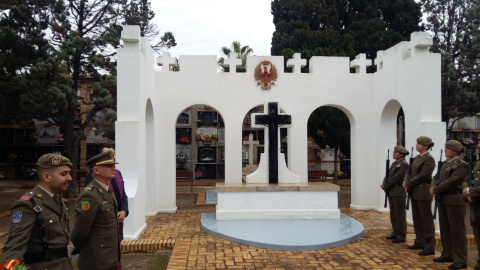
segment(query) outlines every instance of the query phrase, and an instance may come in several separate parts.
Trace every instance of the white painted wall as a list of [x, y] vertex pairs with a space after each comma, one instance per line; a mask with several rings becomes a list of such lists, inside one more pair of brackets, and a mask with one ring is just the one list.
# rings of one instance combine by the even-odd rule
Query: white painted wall
[[[161, 212], [176, 212], [175, 147], [175, 125], [178, 115], [186, 108], [195, 104], [204, 104], [214, 107], [222, 115], [225, 125], [225, 183], [241, 183], [242, 167], [242, 129], [243, 117], [252, 108], [265, 102], [279, 102], [279, 107], [292, 116], [292, 127], [289, 131], [288, 139], [289, 169], [295, 174], [300, 176], [301, 182], [307, 182], [308, 167], [307, 156], [307, 122], [310, 115], [316, 108], [327, 105], [336, 107], [345, 112], [351, 122], [352, 198], [351, 207], [355, 209], [372, 209], [383, 211], [383, 192], [379, 187], [385, 172], [384, 164], [387, 149], [393, 149], [396, 139], [395, 119], [399, 108], [403, 106], [406, 122], [406, 148], [414, 146], [417, 137], [423, 135], [430, 136], [437, 145], [432, 153], [436, 159], [445, 141], [445, 124], [441, 122], [440, 55], [428, 53], [428, 48], [432, 41], [426, 33], [413, 33], [410, 42], [403, 42], [385, 51], [378, 52], [375, 62], [379, 70], [372, 74], [361, 73], [361, 67], [356, 68], [360, 73], [350, 74], [350, 66], [355, 67], [357, 60], [350, 62], [347, 57], [325, 57], [315, 56], [310, 59], [310, 73], [283, 73], [284, 58], [280, 56], [252, 56], [247, 59], [247, 73], [217, 73], [216, 56], [181, 56], [181, 68], [179, 72], [157, 71], [153, 53], [146, 39], [140, 37], [138, 26], [125, 26], [121, 36], [125, 47], [118, 50], [118, 107], [116, 129], [116, 145], [118, 165], [124, 176], [130, 205], [130, 214], [125, 223], [125, 235], [127, 239], [136, 238], [145, 226], [145, 216]], [[278, 79], [270, 91], [261, 90], [253, 78], [254, 68], [263, 60], [269, 60], [278, 69]]]

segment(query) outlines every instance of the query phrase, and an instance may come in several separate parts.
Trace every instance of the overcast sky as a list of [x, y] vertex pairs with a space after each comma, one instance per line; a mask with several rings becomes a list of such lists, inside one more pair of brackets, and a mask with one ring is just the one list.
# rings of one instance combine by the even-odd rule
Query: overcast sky
[[274, 28], [270, 0], [243, 0], [239, 1], [225, 0], [153, 0], [151, 2], [155, 17], [153, 21], [157, 24], [162, 35], [167, 31], [172, 32], [178, 45], [170, 49], [170, 55], [177, 58], [181, 55], [213, 55], [220, 56], [220, 48], [225, 46], [230, 47], [233, 41], [240, 41], [242, 46], [247, 45], [253, 49], [253, 55], [270, 55], [271, 41]]

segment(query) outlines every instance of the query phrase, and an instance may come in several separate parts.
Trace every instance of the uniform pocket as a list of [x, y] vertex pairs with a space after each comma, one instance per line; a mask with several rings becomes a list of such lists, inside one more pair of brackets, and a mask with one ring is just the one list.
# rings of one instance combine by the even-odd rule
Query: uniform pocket
[[107, 248], [112, 246], [112, 239], [109, 237], [97, 237], [90, 240], [89, 247], [92, 248]]

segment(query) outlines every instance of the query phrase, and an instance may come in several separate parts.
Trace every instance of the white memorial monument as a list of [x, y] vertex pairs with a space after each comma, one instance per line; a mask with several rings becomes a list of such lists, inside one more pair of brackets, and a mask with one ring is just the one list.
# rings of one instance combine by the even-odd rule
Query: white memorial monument
[[[174, 72], [169, 68], [178, 62], [167, 53], [156, 59], [148, 41], [142, 37], [138, 26], [125, 26], [122, 34], [123, 48], [118, 49], [118, 107], [116, 127], [116, 144], [118, 167], [124, 176], [126, 192], [129, 198], [130, 214], [126, 221], [124, 230], [126, 239], [137, 238], [146, 225], [145, 216], [154, 215], [159, 212], [176, 212], [175, 126], [177, 117], [184, 109], [196, 104], [204, 104], [214, 108], [221, 114], [225, 125], [225, 185], [242, 185], [242, 124], [244, 115], [260, 103], [278, 102], [285, 113], [291, 116], [292, 127], [288, 129], [288, 172], [298, 177], [293, 184], [262, 184], [267, 185], [308, 185], [307, 136], [307, 121], [312, 111], [322, 106], [333, 106], [343, 111], [351, 122], [351, 209], [383, 211], [383, 192], [379, 187], [384, 174], [383, 161], [385, 152], [396, 144], [396, 120], [400, 107], [405, 112], [405, 139], [407, 149], [415, 145], [416, 138], [421, 135], [430, 136], [438, 145], [445, 141], [445, 123], [441, 122], [441, 90], [440, 55], [428, 52], [433, 40], [425, 32], [412, 33], [410, 41], [402, 42], [387, 50], [378, 52], [373, 62], [377, 67], [376, 73], [366, 74], [366, 67], [372, 65], [372, 61], [361, 54], [351, 62], [347, 57], [329, 57], [315, 56], [310, 59], [301, 59], [298, 53], [286, 63], [293, 68], [294, 73], [284, 73], [284, 56], [248, 56], [245, 73], [236, 73], [234, 66], [240, 65], [238, 59], [225, 59], [232, 66], [229, 73], [217, 73], [217, 56], [200, 56], [182, 55], [180, 71]], [[309, 73], [301, 73], [300, 67], [309, 64]], [[440, 147], [435, 147], [432, 155], [439, 156]]]

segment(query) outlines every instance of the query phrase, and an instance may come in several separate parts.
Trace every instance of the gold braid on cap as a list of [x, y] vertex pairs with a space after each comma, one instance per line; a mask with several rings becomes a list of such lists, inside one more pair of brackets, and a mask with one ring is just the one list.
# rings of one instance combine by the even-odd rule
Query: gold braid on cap
[[108, 162], [115, 162], [112, 160], [106, 160], [99, 162], [94, 165], [101, 165]]

